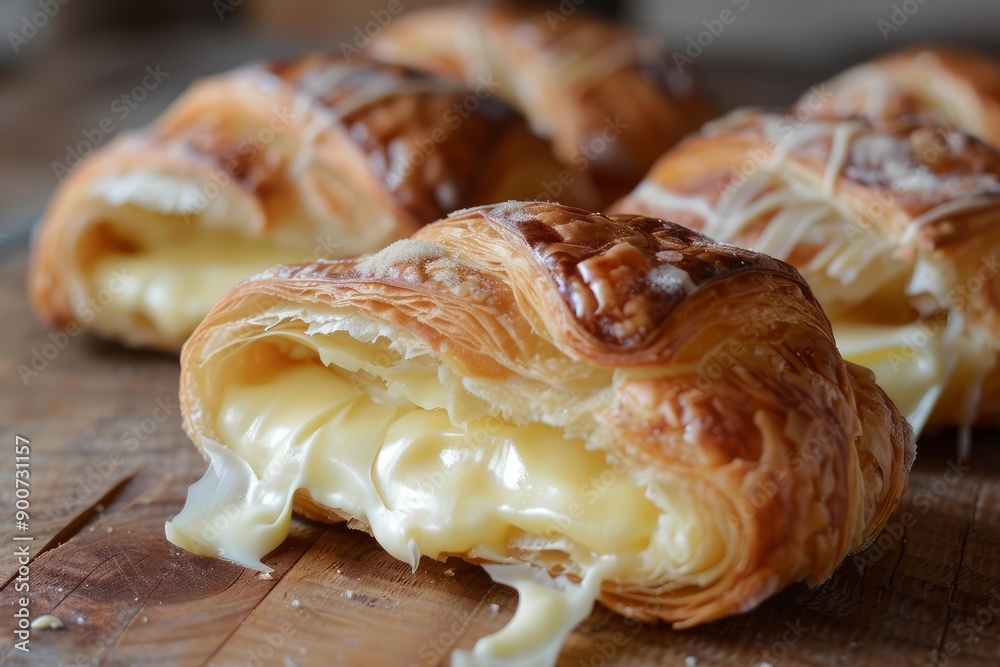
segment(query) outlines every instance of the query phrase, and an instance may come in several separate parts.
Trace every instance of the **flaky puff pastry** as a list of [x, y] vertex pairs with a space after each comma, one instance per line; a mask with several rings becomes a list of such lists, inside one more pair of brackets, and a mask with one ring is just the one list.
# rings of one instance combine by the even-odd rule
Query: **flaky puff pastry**
[[[221, 295], [240, 280], [277, 263], [350, 255], [377, 250], [456, 208], [515, 196], [534, 196], [540, 184], [562, 170], [545, 141], [534, 136], [521, 116], [488, 95], [398, 66], [315, 55], [241, 69], [196, 83], [146, 131], [119, 139], [85, 159], [60, 187], [40, 224], [32, 258], [29, 293], [41, 318], [56, 326], [73, 322], [132, 345], [176, 350]], [[570, 188], [567, 198], [588, 201], [586, 187]]]
[[1000, 424], [1000, 374], [996, 363], [1000, 340], [1000, 256], [1000, 152], [950, 127], [908, 119], [871, 123], [861, 120], [807, 121], [793, 110], [788, 116], [743, 109], [713, 124], [663, 156], [637, 190], [611, 208], [615, 211], [665, 217], [713, 236], [788, 261], [802, 272], [830, 318], [844, 357], [874, 370], [880, 383], [918, 431], [925, 425]]
[[[557, 152], [576, 179], [588, 171], [597, 175], [605, 206], [634, 186], [662, 152], [714, 115], [698, 93], [689, 74], [677, 70], [662, 44], [576, 8], [572, 11], [474, 4], [408, 13], [394, 20], [373, 42], [372, 49], [379, 57], [451, 76], [469, 83], [494, 82], [496, 94], [523, 111], [538, 133], [552, 138]], [[541, 197], [566, 202], [553, 187]]]
[[807, 93], [799, 103], [800, 107], [816, 113], [816, 117], [839, 118], [861, 116], [876, 120], [915, 116], [924, 117], [943, 124], [950, 124], [996, 147], [1000, 147], [1000, 59], [971, 49], [939, 45], [921, 45], [886, 54], [851, 68]]
[[[275, 268], [237, 286], [221, 300], [183, 348], [180, 396], [186, 431], [213, 461], [209, 475], [192, 489], [185, 511], [167, 527], [170, 539], [182, 547], [260, 567], [259, 558], [285, 538], [291, 506], [315, 520], [338, 521], [371, 532], [389, 552], [417, 567], [417, 558], [457, 556], [480, 563], [527, 564], [575, 595], [574, 581], [615, 611], [643, 621], [662, 619], [683, 628], [749, 609], [793, 581], [828, 578], [847, 553], [863, 548], [878, 532], [900, 500], [915, 450], [912, 431], [867, 370], [841, 360], [827, 319], [800, 274], [781, 261], [714, 241], [673, 223], [638, 216], [604, 216], [554, 204], [509, 202], [455, 213], [372, 256]], [[375, 491], [347, 493], [368, 483]]]

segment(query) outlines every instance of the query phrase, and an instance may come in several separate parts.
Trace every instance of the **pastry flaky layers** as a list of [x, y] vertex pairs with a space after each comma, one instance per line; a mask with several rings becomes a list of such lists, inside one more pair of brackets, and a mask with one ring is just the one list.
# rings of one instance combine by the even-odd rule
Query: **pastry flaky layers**
[[843, 356], [873, 370], [878, 381], [918, 432], [925, 425], [1000, 424], [1000, 368], [996, 365], [1000, 341], [1000, 152], [955, 129], [919, 120], [807, 120], [795, 112], [784, 115], [742, 109], [710, 125], [663, 156], [644, 181], [612, 210], [667, 218], [716, 238], [785, 260], [802, 272], [831, 321]]
[[661, 153], [715, 114], [698, 92], [690, 73], [678, 70], [664, 45], [629, 29], [594, 16], [576, 7], [570, 12], [475, 3], [407, 13], [394, 21], [374, 39], [371, 48], [379, 57], [435, 72], [471, 84], [484, 80], [498, 82], [497, 94], [523, 112], [540, 135], [552, 138], [557, 155], [571, 166], [567, 176], [547, 189], [538, 198], [570, 203], [560, 196], [561, 183], [593, 173], [602, 195], [610, 197], [600, 205], [601, 209], [633, 188]]
[[[177, 349], [218, 298], [238, 281], [275, 264], [372, 252], [461, 206], [535, 195], [539, 184], [562, 171], [547, 142], [533, 135], [523, 117], [491, 97], [490, 89], [472, 90], [398, 66], [316, 55], [249, 67], [198, 82], [146, 131], [119, 139], [88, 157], [59, 188], [38, 230], [30, 276], [30, 294], [42, 319], [56, 326], [74, 322], [132, 345]], [[582, 178], [563, 194], [570, 201], [587, 202], [588, 183]]]
[[213, 310], [183, 348], [180, 398], [187, 432], [211, 462], [209, 473], [192, 487], [182, 514], [166, 526], [169, 540], [186, 549], [266, 570], [259, 560], [287, 536], [291, 511], [369, 531], [390, 554], [417, 567], [419, 557], [459, 556], [488, 566], [495, 579], [518, 586], [522, 599], [511, 626], [478, 644], [472, 657], [555, 659], [561, 640], [589, 611], [595, 597], [622, 614], [642, 620], [664, 619], [682, 628], [748, 609], [792, 581], [822, 581], [846, 555], [867, 545], [898, 504], [915, 451], [912, 431], [866, 369], [842, 361], [826, 318], [800, 275], [780, 260], [721, 244], [672, 223], [635, 216], [607, 217], [553, 204], [512, 202], [457, 212], [372, 256], [274, 268], [234, 288]]

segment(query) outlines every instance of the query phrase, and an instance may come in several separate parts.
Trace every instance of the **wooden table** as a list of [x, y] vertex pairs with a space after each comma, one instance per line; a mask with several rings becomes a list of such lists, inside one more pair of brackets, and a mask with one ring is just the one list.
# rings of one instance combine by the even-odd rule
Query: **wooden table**
[[[176, 403], [178, 363], [173, 356], [128, 351], [83, 335], [63, 338], [39, 326], [23, 297], [27, 247], [22, 239], [0, 249], [0, 311], [3, 315], [0, 487], [0, 609], [0, 662], [11, 665], [445, 665], [453, 647], [471, 647], [476, 638], [499, 628], [512, 614], [517, 596], [467, 563], [422, 561], [417, 573], [385, 554], [367, 534], [296, 519], [290, 539], [264, 561], [276, 569], [272, 576], [180, 551], [164, 539], [163, 523], [180, 511], [187, 487], [206, 467], [182, 432]], [[893, 522], [869, 551], [846, 561], [832, 578], [817, 588], [794, 587], [747, 614], [684, 632], [629, 623], [600, 607], [567, 641], [560, 665], [595, 667], [611, 664], [718, 665], [1000, 665], [1000, 451], [995, 433], [976, 433], [974, 461], [957, 463], [954, 433], [923, 440], [908, 493]], [[15, 548], [30, 545], [30, 614], [55, 614], [66, 628], [32, 631], [28, 655], [12, 647], [18, 571]], [[14, 446], [16, 434], [30, 439], [30, 522], [27, 532], [15, 529]], [[18, 366], [30, 366], [34, 349], [41, 355], [38, 373], [22, 381]]]

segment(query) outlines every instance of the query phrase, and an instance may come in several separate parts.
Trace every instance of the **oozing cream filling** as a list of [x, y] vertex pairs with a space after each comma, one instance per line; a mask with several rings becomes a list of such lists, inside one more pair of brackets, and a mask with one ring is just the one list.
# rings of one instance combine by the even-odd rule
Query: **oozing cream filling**
[[929, 331], [919, 321], [910, 324], [891, 326], [862, 323], [839, 323], [835, 328], [837, 345], [845, 359], [871, 369], [875, 373], [878, 384], [892, 397], [893, 401], [917, 432], [923, 428], [951, 377], [954, 365], [942, 344], [942, 335]]
[[[628, 468], [552, 426], [537, 423], [515, 424], [484, 416], [462, 423], [451, 420], [449, 409], [460, 413], [475, 398], [450, 395], [439, 375], [413, 364], [410, 371], [372, 378], [373, 357], [387, 353], [348, 338], [342, 331], [327, 337], [273, 331], [230, 354], [205, 403], [216, 438], [202, 441], [212, 464], [206, 476], [191, 488], [185, 508], [166, 528], [169, 541], [196, 554], [217, 555], [256, 569], [268, 570], [259, 560], [287, 537], [293, 493], [304, 490], [315, 502], [367, 523], [378, 542], [395, 557], [416, 568], [420, 554], [438, 558], [456, 553], [498, 562], [490, 571], [498, 581], [517, 587], [522, 599], [511, 626], [479, 642], [471, 653], [455, 653], [456, 665], [553, 665], [564, 637], [588, 614], [606, 579], [635, 583], [666, 570], [684, 583], [704, 583], [715, 578], [727, 558], [726, 539], [688, 501], [689, 489], [647, 489]], [[573, 578], [555, 577], [517, 562], [524, 550], [564, 563], [562, 553], [573, 557]], [[338, 341], [324, 348], [323, 339]]]
[[[96, 330], [129, 339], [138, 344], [180, 345], [228, 288], [276, 264], [307, 261], [319, 257], [342, 256], [366, 250], [380, 232], [385, 240], [385, 222], [373, 214], [368, 228], [346, 238], [333, 232], [320, 239], [309, 223], [318, 212], [305, 203], [316, 182], [305, 174], [296, 179], [261, 183], [255, 196], [250, 198], [230, 173], [228, 186], [219, 174], [204, 174], [212, 181], [150, 169], [134, 169], [123, 173], [110, 173], [89, 186], [86, 200], [78, 206], [81, 225], [75, 233], [67, 235], [67, 252], [76, 252], [76, 262], [85, 282], [74, 297], [74, 306]], [[266, 232], [248, 231], [244, 225], [259, 224], [262, 216], [272, 223]], [[99, 307], [86, 307], [87, 300], [97, 298]]]
[[884, 389], [917, 432], [933, 419], [935, 413], [949, 420], [958, 418], [963, 427], [971, 425], [978, 410], [979, 390], [986, 375], [992, 370], [996, 354], [990, 338], [963, 327], [958, 317], [953, 315], [950, 322], [942, 318], [915, 321], [904, 324], [882, 325], [850, 321], [833, 321], [838, 347], [845, 359], [869, 368], [875, 373], [878, 384]]
[[112, 321], [147, 321], [163, 338], [181, 341], [192, 331], [225, 292], [241, 281], [271, 266], [303, 260], [308, 253], [281, 245], [270, 239], [252, 239], [236, 231], [221, 229], [197, 229], [180, 218], [158, 217], [141, 225], [112, 229], [117, 241], [98, 257], [87, 261], [88, 293], [99, 298], [103, 291], [111, 296], [100, 301], [100, 308], [94, 308], [94, 327], [115, 330]]
[[[581, 549], [599, 554], [634, 555], [647, 547], [658, 513], [639, 487], [620, 474], [602, 491], [601, 501], [573, 514], [572, 503], [583, 501], [582, 490], [609, 468], [602, 453], [584, 450], [581, 441], [564, 439], [558, 429], [541, 424], [509, 425], [486, 417], [461, 426], [452, 424], [445, 409], [424, 410], [411, 404], [379, 403], [345, 377], [309, 359], [289, 364], [278, 355], [254, 357], [252, 377], [227, 387], [215, 422], [218, 438], [240, 454], [258, 476], [265, 477], [272, 462], [304, 459], [303, 486], [315, 500], [372, 522], [388, 517], [387, 531], [375, 530], [383, 546], [400, 560], [413, 561], [411, 540], [421, 553], [435, 558], [443, 554], [506, 555], [509, 542], [522, 533], [565, 536]], [[634, 524], [616, 520], [625, 511], [639, 520]]]

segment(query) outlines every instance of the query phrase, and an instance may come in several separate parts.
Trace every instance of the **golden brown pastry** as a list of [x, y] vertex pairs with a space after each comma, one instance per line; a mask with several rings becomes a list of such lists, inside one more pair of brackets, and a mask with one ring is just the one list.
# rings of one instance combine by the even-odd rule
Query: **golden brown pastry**
[[[43, 220], [35, 243], [29, 290], [40, 317], [55, 326], [73, 322], [132, 345], [177, 349], [217, 299], [238, 281], [274, 264], [377, 250], [458, 207], [513, 197], [533, 196], [539, 185], [562, 170], [545, 141], [533, 135], [522, 117], [493, 99], [481, 99], [455, 84], [397, 66], [317, 55], [241, 69], [197, 83], [145, 132], [120, 139], [86, 159], [60, 187]], [[581, 181], [566, 197], [588, 202], [586, 183]], [[463, 106], [471, 95], [476, 104]]]
[[532, 655], [553, 663], [563, 637], [588, 614], [595, 598], [624, 615], [686, 627], [749, 609], [793, 581], [823, 581], [848, 553], [865, 547], [889, 517], [903, 492], [914, 453], [913, 432], [867, 371], [840, 359], [828, 321], [799, 273], [781, 261], [723, 244], [671, 223], [636, 216], [604, 216], [553, 204], [509, 202], [455, 213], [372, 256], [274, 268], [236, 287], [221, 300], [183, 348], [180, 398], [187, 432], [212, 462], [207, 476], [193, 486], [183, 512], [166, 527], [169, 540], [184, 548], [266, 570], [259, 560], [286, 537], [291, 510], [369, 531], [388, 552], [416, 567], [420, 555], [441, 559], [453, 555], [484, 564], [496, 580], [518, 587], [522, 599], [510, 627], [480, 642], [463, 664], [503, 664]]
[[[577, 179], [591, 171], [596, 175], [604, 197], [602, 208], [633, 187], [662, 152], [713, 115], [694, 87], [691, 76], [675, 67], [665, 47], [634, 32], [581, 11], [568, 12], [475, 4], [408, 13], [396, 19], [374, 40], [372, 49], [379, 57], [448, 75], [476, 86], [491, 81], [498, 95], [523, 111], [536, 131], [553, 139], [557, 154], [569, 167], [569, 176]], [[570, 203], [559, 195], [559, 182], [541, 192], [539, 197]]]
[[796, 117], [745, 110], [733, 113], [664, 155], [640, 186], [612, 210], [662, 217], [699, 230], [718, 239], [786, 260], [801, 271], [831, 320], [843, 357], [873, 369], [880, 383], [918, 432], [926, 424], [1000, 424], [1000, 372], [996, 364], [1000, 338], [1000, 279], [1000, 153], [973, 138], [949, 127], [910, 120], [885, 121], [875, 125], [860, 120], [801, 122]]
[[950, 124], [1000, 148], [1000, 59], [971, 49], [938, 45], [922, 45], [896, 51], [851, 68], [802, 97], [799, 106], [817, 114], [813, 117], [838, 118], [862, 116], [872, 119], [893, 119], [908, 115], [921, 116], [943, 124]]

